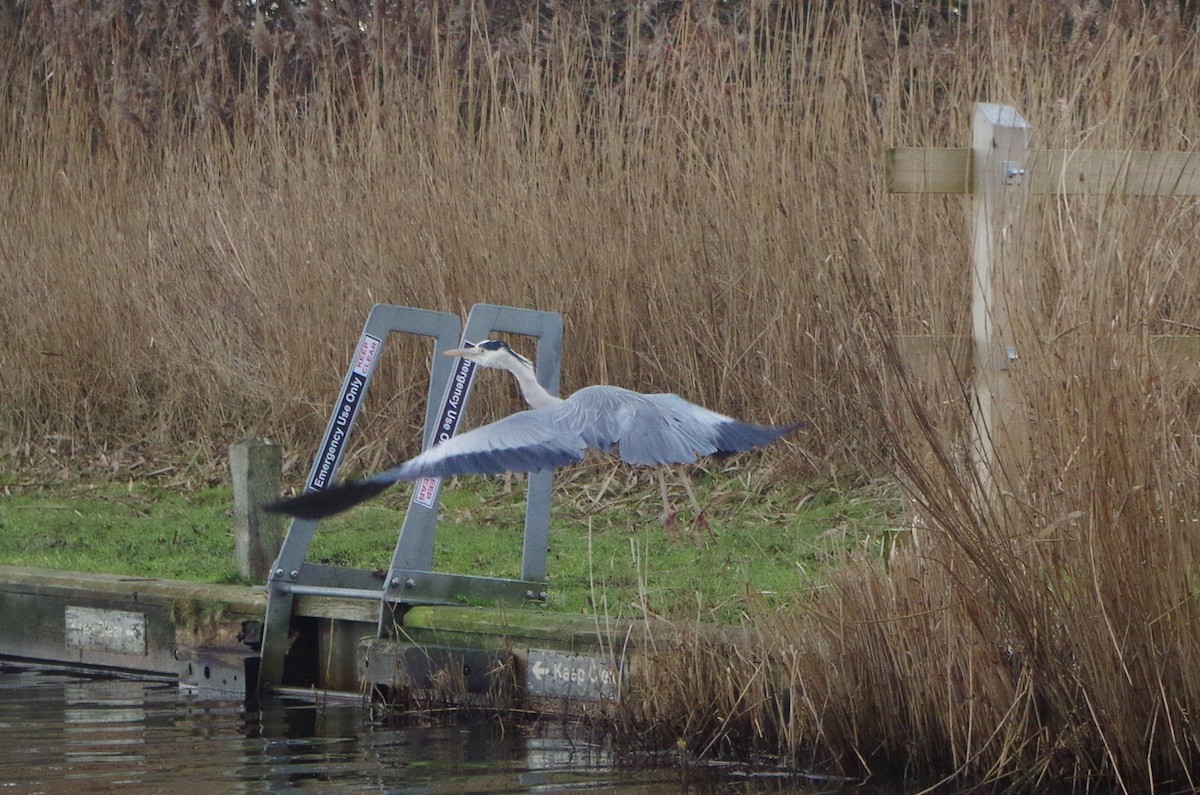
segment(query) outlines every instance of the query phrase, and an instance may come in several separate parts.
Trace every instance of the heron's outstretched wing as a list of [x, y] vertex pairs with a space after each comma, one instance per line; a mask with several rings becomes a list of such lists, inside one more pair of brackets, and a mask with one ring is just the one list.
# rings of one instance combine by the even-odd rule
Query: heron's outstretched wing
[[581, 460], [588, 446], [605, 450], [618, 446], [622, 460], [639, 466], [695, 462], [700, 456], [729, 454], [772, 442], [800, 426], [772, 426], [748, 424], [706, 409], [672, 394], [645, 395], [616, 387], [596, 386], [579, 390], [568, 400], [553, 406], [523, 411], [436, 444], [411, 460], [365, 479], [339, 484], [275, 503], [268, 510], [314, 520], [337, 514], [370, 498], [398, 481], [452, 475], [539, 471]]
[[362, 480], [346, 482], [277, 502], [268, 507], [270, 511], [308, 519], [320, 519], [342, 512], [378, 494], [398, 481], [466, 474], [498, 474], [511, 471], [524, 472], [544, 470], [581, 460], [587, 445], [578, 432], [556, 421], [560, 405], [520, 412], [438, 443], [404, 463]]
[[701, 407], [673, 394], [643, 394], [616, 387], [597, 386], [582, 389], [567, 400], [561, 421], [577, 430], [589, 446], [605, 449], [618, 445], [621, 459], [636, 465], [655, 465], [693, 462], [706, 455], [726, 455], [773, 442], [800, 426], [774, 426], [749, 424]]
[[559, 422], [560, 405], [522, 411], [438, 443], [407, 462], [369, 479], [414, 480], [421, 477], [472, 474], [499, 474], [507, 472], [528, 472], [550, 469], [583, 459], [587, 444], [578, 431]]

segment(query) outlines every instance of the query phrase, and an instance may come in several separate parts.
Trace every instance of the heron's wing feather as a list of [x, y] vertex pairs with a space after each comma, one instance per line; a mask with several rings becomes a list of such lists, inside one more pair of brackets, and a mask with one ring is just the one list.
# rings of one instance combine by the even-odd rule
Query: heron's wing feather
[[752, 425], [696, 405], [680, 396], [667, 394], [646, 395], [617, 387], [587, 387], [577, 391], [563, 406], [560, 422], [570, 426], [592, 447], [604, 449], [619, 446], [622, 460], [631, 464], [651, 466], [663, 464], [689, 464], [704, 455], [726, 455], [770, 443], [793, 430], [798, 426]]
[[718, 450], [713, 454], [720, 457], [752, 448], [769, 444], [796, 430], [806, 427], [807, 423], [796, 423], [784, 426], [775, 426], [743, 423], [735, 419], [717, 426], [715, 441]]
[[567, 402], [561, 421], [572, 425], [590, 446], [606, 449], [618, 445], [621, 459], [631, 464], [650, 465], [693, 462], [705, 455], [724, 455], [771, 443], [797, 427], [748, 424], [702, 407], [673, 394], [643, 394], [615, 387], [597, 386], [583, 389], [573, 395]]
[[519, 412], [449, 439], [432, 447], [405, 463], [374, 476], [368, 480], [413, 480], [421, 477], [472, 474], [498, 474], [511, 471], [526, 472], [550, 469], [582, 459], [587, 445], [578, 432], [556, 421], [560, 406], [553, 406]]
[[734, 421], [728, 418], [672, 395], [645, 395], [632, 404], [627, 425], [619, 442], [622, 459], [629, 463], [651, 465], [695, 462], [699, 457], [716, 453], [719, 449], [714, 440], [715, 430], [720, 423]]
[[294, 497], [278, 501], [266, 507], [269, 512], [288, 515], [302, 519], [316, 520], [335, 515], [367, 500], [383, 491], [396, 481], [376, 482], [368, 480], [362, 480], [334, 484], [323, 490], [308, 491]]
[[556, 422], [556, 406], [517, 413], [436, 444], [412, 459], [362, 480], [339, 483], [319, 491], [313, 491], [269, 505], [268, 510], [308, 519], [319, 519], [340, 513], [374, 496], [399, 481], [464, 474], [496, 474], [512, 471], [535, 471], [552, 468], [582, 459], [587, 446], [578, 433]]

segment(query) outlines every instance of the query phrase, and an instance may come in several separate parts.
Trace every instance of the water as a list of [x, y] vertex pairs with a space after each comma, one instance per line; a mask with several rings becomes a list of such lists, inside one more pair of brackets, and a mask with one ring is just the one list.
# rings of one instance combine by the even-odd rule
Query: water
[[372, 717], [363, 705], [274, 700], [247, 712], [241, 702], [214, 702], [189, 696], [172, 683], [108, 678], [87, 678], [59, 672], [0, 665], [0, 795], [35, 793], [293, 793], [407, 793], [418, 794], [612, 792], [628, 795], [685, 793], [708, 795], [779, 792], [806, 793], [845, 791], [835, 782], [805, 782], [768, 773], [714, 768], [684, 774], [675, 767], [635, 770], [613, 764], [605, 750], [556, 722], [518, 723], [497, 720], [385, 721]]

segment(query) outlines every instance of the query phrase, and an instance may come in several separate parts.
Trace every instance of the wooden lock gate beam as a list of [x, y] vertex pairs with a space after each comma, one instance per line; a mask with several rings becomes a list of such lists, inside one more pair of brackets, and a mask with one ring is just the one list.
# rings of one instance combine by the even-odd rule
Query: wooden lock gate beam
[[[1200, 196], [1200, 153], [1067, 150], [1034, 150], [1030, 148], [1031, 126], [1013, 106], [978, 102], [974, 108], [971, 148], [891, 148], [886, 153], [885, 187], [889, 193], [971, 194], [973, 226], [972, 351], [975, 427], [974, 451], [982, 483], [990, 483], [998, 442], [1016, 447], [1017, 456], [1027, 452], [1022, 430], [1007, 426], [1024, 424], [1009, 370], [1018, 355], [1005, 298], [1005, 285], [1019, 283], [1022, 276], [1018, 242], [1025, 203], [1030, 194], [1187, 197]], [[1179, 379], [1200, 380], [1200, 337], [1163, 336], [1151, 341], [1156, 355], [1173, 363], [1172, 374]]]

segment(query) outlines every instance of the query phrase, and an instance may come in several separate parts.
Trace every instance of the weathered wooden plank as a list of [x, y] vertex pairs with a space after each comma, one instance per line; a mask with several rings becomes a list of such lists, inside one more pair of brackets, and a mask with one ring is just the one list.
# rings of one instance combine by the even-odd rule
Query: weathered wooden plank
[[[1031, 152], [1027, 163], [1022, 163], [1032, 193], [1047, 195], [1104, 195], [1181, 197], [1200, 196], [1200, 152], [1097, 151], [1077, 150], [1044, 150]], [[971, 150], [966, 148], [929, 148], [899, 147], [887, 150], [885, 178], [887, 191], [894, 193], [937, 193], [960, 194], [969, 192], [972, 166]]]
[[1151, 351], [1163, 381], [1171, 383], [1200, 382], [1200, 335], [1163, 335], [1151, 338]]
[[909, 373], [922, 382], [931, 383], [937, 381], [942, 374], [950, 373], [965, 381], [971, 377], [973, 355], [972, 338], [966, 335], [897, 335], [894, 339], [897, 349]]
[[143, 602], [148, 599], [172, 603], [186, 602], [198, 605], [221, 605], [223, 614], [260, 617], [266, 601], [266, 595], [262, 588], [220, 584], [211, 584], [165, 579], [11, 566], [0, 566], [0, 588], [16, 592], [46, 595], [85, 591], [101, 598], [119, 601]]
[[972, 158], [970, 148], [931, 148], [899, 147], [887, 150], [885, 160], [885, 183], [887, 191], [893, 193], [937, 193], [962, 194], [970, 191]]
[[624, 635], [637, 627], [638, 632], [644, 631], [644, 622], [618, 621], [600, 621], [594, 617], [497, 608], [483, 608], [467, 609], [449, 606], [413, 606], [404, 613], [403, 624], [408, 631], [418, 629], [462, 633], [482, 636], [493, 635], [550, 641], [557, 640], [560, 648], [569, 649], [581, 642], [594, 644], [611, 632]]
[[[232, 653], [240, 659], [251, 654], [245, 643], [248, 623], [260, 621], [265, 607], [265, 595], [261, 589], [123, 576], [0, 566], [0, 655], [74, 666], [107, 668], [196, 680], [211, 679], [212, 664], [189, 665], [189, 660], [211, 659], [213, 653]], [[243, 673], [236, 684], [239, 689], [247, 685]]]
[[296, 597], [293, 612], [295, 616], [333, 619], [337, 620], [371, 624], [376, 624], [379, 618], [380, 600], [367, 600], [324, 596], [302, 595]]
[[[971, 361], [971, 339], [964, 335], [898, 335], [893, 340], [910, 373], [922, 381], [930, 382], [952, 375], [964, 380], [970, 377]], [[1150, 348], [1158, 378], [1167, 383], [1183, 383], [1200, 382], [1200, 335], [1157, 335], [1150, 338]]]
[[1029, 170], [1032, 191], [1041, 194], [1187, 197], [1200, 195], [1200, 153], [1191, 152], [1101, 151], [1045, 151], [1037, 153]]

